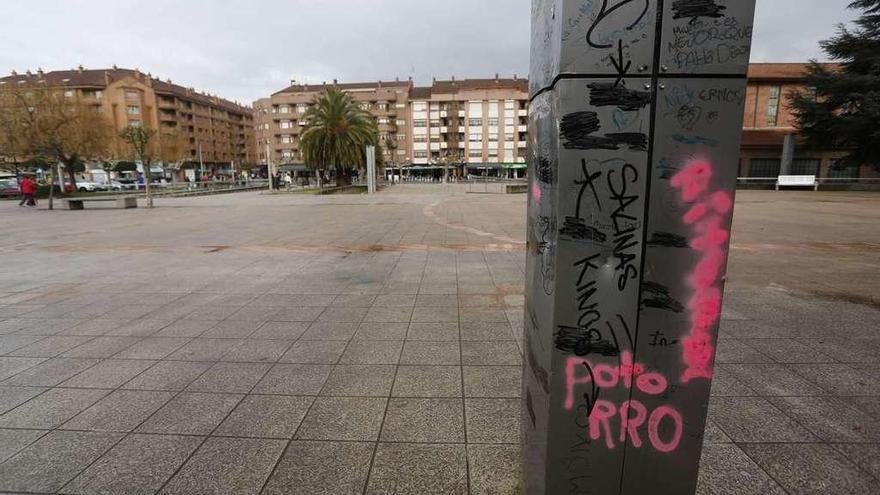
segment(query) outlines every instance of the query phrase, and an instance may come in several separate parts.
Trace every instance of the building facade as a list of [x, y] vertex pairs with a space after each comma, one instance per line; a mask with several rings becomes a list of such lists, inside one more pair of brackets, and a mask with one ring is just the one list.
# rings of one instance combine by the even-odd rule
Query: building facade
[[415, 88], [410, 96], [410, 128], [409, 145], [412, 151], [411, 163], [416, 166], [435, 166], [454, 164], [465, 164], [460, 172], [480, 175], [494, 169], [502, 172], [492, 175], [523, 176], [526, 159], [528, 115], [528, 97], [527, 80], [518, 78], [502, 79], [497, 76], [493, 79], [435, 80], [431, 87]]
[[[302, 153], [300, 147], [300, 138], [304, 124], [303, 117], [318, 96], [330, 87], [334, 86], [348, 93], [361, 108], [370, 112], [377, 120], [386, 165], [403, 163], [409, 155], [408, 143], [405, 138], [409, 121], [407, 120], [409, 95], [412, 88], [412, 81], [397, 81], [341, 84], [334, 80], [332, 84], [310, 85], [297, 84], [294, 80], [288, 87], [254, 103], [258, 163], [266, 164], [267, 155], [274, 165], [302, 163]], [[396, 149], [384, 144], [390, 141], [396, 145]]]
[[[808, 65], [797, 63], [756, 63], [749, 66], [747, 90], [745, 96], [745, 110], [739, 176], [758, 181], [762, 178], [775, 178], [779, 175], [814, 175], [820, 178], [842, 180], [879, 177], [876, 171], [870, 164], [859, 167], [844, 167], [837, 161], [847, 153], [843, 150], [817, 150], [808, 148], [797, 138], [796, 120], [791, 104], [791, 93], [808, 93], [812, 90], [805, 85], [804, 74]], [[790, 164], [783, 157], [786, 153], [786, 140], [791, 150], [787, 153], [791, 156]]]
[[493, 79], [475, 79], [436, 81], [429, 87], [415, 87], [411, 81], [374, 82], [341, 84], [301, 85], [294, 82], [288, 87], [254, 103], [258, 161], [266, 163], [267, 153], [273, 164], [303, 163], [299, 142], [304, 123], [302, 118], [316, 97], [333, 85], [347, 92], [363, 108], [375, 117], [378, 125], [386, 170], [405, 165], [411, 170], [438, 170], [445, 166], [453, 173], [462, 174], [471, 169], [475, 173], [489, 169], [508, 169], [505, 175], [523, 174], [525, 168], [528, 96], [526, 79], [503, 79], [497, 77]]
[[[528, 82], [521, 78], [498, 78], [434, 80], [431, 86], [414, 86], [412, 81], [374, 82], [347, 84], [331, 83], [352, 95], [355, 101], [374, 115], [379, 126], [380, 142], [394, 144], [384, 147], [386, 169], [403, 166], [412, 174], [420, 171], [437, 176], [443, 168], [457, 175], [469, 174], [520, 177], [525, 173], [527, 151]], [[759, 63], [750, 65], [746, 93], [741, 97], [745, 100], [744, 121], [739, 176], [753, 180], [774, 179], [781, 174], [808, 175], [839, 180], [879, 177], [876, 170], [868, 165], [844, 168], [839, 162], [846, 150], [815, 150], [807, 148], [798, 138], [791, 103], [792, 92], [810, 92], [803, 81], [807, 64], [787, 63]], [[298, 141], [303, 127], [302, 116], [316, 97], [332, 84], [300, 85], [292, 82], [291, 86], [254, 103], [258, 161], [265, 165], [268, 152], [274, 164], [303, 163]], [[784, 160], [787, 141], [791, 160]]]
[[65, 97], [77, 99], [103, 114], [115, 130], [111, 153], [114, 158], [128, 157], [131, 152], [119, 136], [119, 131], [130, 125], [140, 125], [157, 130], [156, 138], [160, 144], [174, 140], [173, 155], [164, 157], [166, 161], [175, 165], [179, 179], [202, 167], [208, 173], [228, 175], [247, 167], [255, 160], [253, 110], [246, 106], [175, 84], [170, 80], [161, 80], [141, 71], [114, 67], [110, 69], [90, 70], [81, 67], [75, 70], [15, 74], [0, 79], [0, 84], [41, 83], [51, 87], [63, 88]]

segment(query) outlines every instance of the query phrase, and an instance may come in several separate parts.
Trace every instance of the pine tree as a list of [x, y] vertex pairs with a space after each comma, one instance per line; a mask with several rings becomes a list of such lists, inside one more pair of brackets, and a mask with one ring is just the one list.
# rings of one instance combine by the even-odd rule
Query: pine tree
[[840, 24], [836, 36], [819, 43], [823, 50], [839, 67], [830, 69], [812, 60], [807, 72], [806, 85], [816, 90], [805, 93], [795, 93], [791, 95], [800, 133], [809, 147], [847, 150], [848, 154], [842, 163], [851, 167], [869, 163], [880, 170], [880, 0], [857, 0], [850, 3], [849, 8], [861, 10], [862, 14], [856, 21], [856, 28], [850, 29]]

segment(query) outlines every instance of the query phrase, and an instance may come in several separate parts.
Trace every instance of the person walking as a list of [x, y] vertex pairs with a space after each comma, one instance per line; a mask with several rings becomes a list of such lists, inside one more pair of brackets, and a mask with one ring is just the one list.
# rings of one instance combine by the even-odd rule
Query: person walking
[[36, 207], [35, 199], [34, 199], [36, 191], [36, 183], [28, 176], [24, 176], [20, 184], [20, 189], [22, 196], [19, 206]]

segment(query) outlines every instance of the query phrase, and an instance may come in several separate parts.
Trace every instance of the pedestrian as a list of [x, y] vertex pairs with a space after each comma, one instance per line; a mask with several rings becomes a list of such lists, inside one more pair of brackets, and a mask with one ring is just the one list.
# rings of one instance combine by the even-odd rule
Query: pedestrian
[[28, 176], [24, 176], [20, 183], [20, 189], [22, 196], [19, 206], [35, 207], [36, 205], [34, 197], [36, 192], [36, 183]]

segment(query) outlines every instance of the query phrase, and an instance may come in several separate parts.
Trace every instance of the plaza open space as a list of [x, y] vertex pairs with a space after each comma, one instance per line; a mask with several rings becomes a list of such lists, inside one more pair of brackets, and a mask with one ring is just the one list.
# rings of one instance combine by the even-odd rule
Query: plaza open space
[[[414, 184], [391, 186], [374, 195], [237, 194], [157, 200], [155, 209], [60, 211], [18, 208], [13, 201], [0, 202], [3, 230], [0, 239], [0, 492], [93, 494], [147, 493], [192, 494], [516, 494], [520, 488], [520, 411], [527, 195], [469, 193], [466, 185]], [[700, 475], [700, 494], [865, 494], [880, 491], [880, 196], [870, 193], [740, 191], [737, 197], [726, 292]]]

